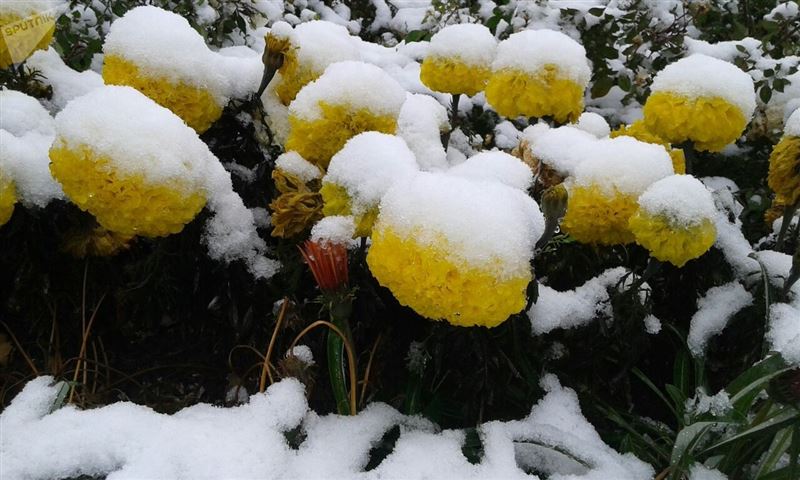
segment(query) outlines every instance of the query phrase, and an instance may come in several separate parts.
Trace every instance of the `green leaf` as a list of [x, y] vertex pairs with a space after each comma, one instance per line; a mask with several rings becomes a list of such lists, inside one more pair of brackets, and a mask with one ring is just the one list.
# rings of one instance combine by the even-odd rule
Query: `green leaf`
[[706, 448], [702, 453], [704, 454], [730, 444], [737, 441], [759, 435], [764, 435], [784, 428], [796, 422], [800, 421], [800, 412], [790, 407], [778, 409], [778, 413], [755, 425], [731, 437], [729, 437]]
[[668, 408], [672, 411], [676, 418], [678, 418], [678, 413], [674, 406], [652, 382], [643, 372], [637, 368], [632, 368], [631, 372], [635, 375], [651, 390], [663, 401]]
[[767, 86], [763, 86], [759, 93], [760, 98], [764, 104], [768, 103], [771, 98], [772, 94], [772, 90]]
[[731, 398], [731, 403], [738, 412], [746, 412], [750, 407], [756, 396], [766, 385], [771, 379], [781, 374], [790, 369], [779, 355], [773, 355], [751, 367], [730, 383], [726, 389]]
[[422, 41], [426, 41], [430, 40], [431, 35], [429, 31], [423, 30], [412, 30], [405, 36], [404, 41], [407, 43], [417, 42]]
[[612, 78], [605, 76], [597, 79], [593, 84], [591, 90], [591, 94], [592, 98], [599, 98], [605, 96], [614, 85], [614, 82]]

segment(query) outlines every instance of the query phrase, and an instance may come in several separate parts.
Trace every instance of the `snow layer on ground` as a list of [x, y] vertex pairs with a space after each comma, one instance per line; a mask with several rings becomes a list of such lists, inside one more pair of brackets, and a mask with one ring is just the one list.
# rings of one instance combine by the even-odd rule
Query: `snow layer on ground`
[[698, 311], [692, 316], [687, 342], [691, 353], [697, 357], [703, 357], [708, 342], [710, 338], [722, 332], [730, 320], [737, 312], [753, 303], [753, 296], [737, 280], [724, 285], [710, 288], [704, 297], [698, 300]]
[[[86, 411], [68, 405], [50, 413], [60, 388], [47, 376], [31, 381], [0, 416], [0, 456], [4, 477], [29, 480], [45, 480], [83, 475], [106, 475], [109, 480], [152, 478], [176, 480], [227, 479], [400, 479], [436, 479], [532, 478], [519, 467], [536, 466], [553, 480], [584, 479], [646, 480], [654, 476], [653, 468], [629, 454], [621, 455], [606, 445], [582, 414], [575, 391], [561, 386], [554, 375], [546, 375], [541, 382], [547, 394], [533, 407], [529, 416], [519, 421], [485, 423], [477, 428], [485, 450], [480, 463], [470, 464], [460, 451], [465, 435], [460, 430], [442, 430], [423, 418], [405, 416], [385, 404], [372, 404], [354, 417], [332, 415], [320, 416], [309, 410], [302, 385], [294, 379], [285, 379], [269, 387], [265, 393], [251, 395], [247, 404], [224, 409], [200, 403], [172, 415], [158, 414], [149, 408], [125, 402]], [[399, 426], [401, 434], [390, 454], [373, 470], [364, 472], [372, 448], [392, 426]], [[297, 449], [289, 447], [284, 433], [300, 427], [305, 437]]]
[[751, 118], [756, 106], [755, 90], [752, 78], [746, 73], [731, 63], [701, 54], [693, 54], [669, 65], [656, 75], [651, 88], [652, 92], [670, 92], [684, 95], [690, 98], [709, 97], [721, 97], [739, 108], [746, 119]]
[[51, 200], [64, 198], [60, 184], [53, 179], [49, 167], [49, 150], [55, 135], [54, 120], [40, 103], [34, 98], [13, 90], [0, 90], [0, 160], [0, 169], [11, 177], [15, 185], [17, 196], [25, 206], [45, 207]]
[[539, 285], [539, 296], [528, 312], [528, 316], [531, 322], [533, 335], [539, 335], [547, 333], [558, 328], [564, 329], [582, 326], [587, 324], [606, 311], [609, 300], [608, 290], [612, 287], [616, 286], [627, 272], [622, 266], [608, 270], [572, 290], [561, 292], [545, 285]]

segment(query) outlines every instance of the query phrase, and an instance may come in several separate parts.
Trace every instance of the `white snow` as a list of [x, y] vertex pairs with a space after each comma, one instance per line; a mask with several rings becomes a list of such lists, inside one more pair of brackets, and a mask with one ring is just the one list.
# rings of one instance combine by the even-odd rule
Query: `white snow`
[[575, 126], [564, 126], [556, 128], [551, 128], [545, 124], [541, 123], [526, 128], [522, 136], [528, 141], [529, 148], [533, 156], [561, 175], [566, 177], [574, 174], [575, 168], [583, 161], [592, 159], [597, 138], [593, 134]]
[[651, 92], [669, 92], [679, 94], [694, 99], [702, 97], [720, 97], [739, 108], [746, 119], [751, 119], [756, 106], [756, 100], [753, 80], [749, 75], [731, 63], [701, 54], [693, 54], [669, 65], [657, 74], [651, 87]]
[[413, 153], [400, 137], [377, 132], [364, 132], [348, 140], [344, 147], [332, 157], [326, 174], [322, 183], [332, 183], [343, 187], [349, 193], [353, 214], [359, 215], [376, 206], [389, 188], [395, 183], [412, 176], [419, 170]]
[[243, 259], [256, 277], [269, 277], [277, 271], [278, 263], [263, 256], [267, 244], [257, 234], [253, 213], [246, 208], [238, 194], [233, 191], [230, 175], [192, 129], [170, 111], [160, 106], [133, 88], [117, 86], [104, 86], [72, 101], [56, 117], [57, 137], [72, 149], [86, 144], [97, 155], [107, 157], [115, 168], [122, 172], [141, 175], [151, 183], [165, 183], [178, 180], [190, 187], [206, 192], [207, 206], [214, 214], [207, 223], [205, 239], [212, 258], [228, 261]]
[[379, 231], [386, 225], [402, 238], [412, 237], [421, 245], [439, 245], [443, 237], [448, 240], [448, 248], [444, 253], [455, 263], [466, 262], [469, 266], [495, 272], [501, 278], [509, 278], [527, 274], [534, 244], [544, 231], [544, 219], [536, 203], [525, 193], [495, 181], [480, 181], [462, 178], [447, 174], [420, 172], [410, 180], [397, 183], [384, 196], [380, 205], [380, 213], [374, 230]]
[[706, 221], [711, 221], [716, 214], [715, 204], [711, 194], [701, 181], [690, 175], [672, 175], [657, 181], [650, 185], [638, 199], [638, 203], [641, 209], [651, 215], [665, 217], [669, 219], [673, 224], [688, 227]]
[[609, 136], [611, 131], [608, 122], [599, 114], [591, 112], [585, 112], [580, 115], [575, 125], [579, 129], [588, 132], [598, 138], [604, 138]]
[[628, 136], [622, 136], [611, 139], [597, 139], [593, 145], [592, 156], [577, 165], [574, 170], [574, 184], [584, 186], [596, 185], [609, 195], [615, 191], [625, 194], [638, 195], [642, 193], [653, 183], [674, 173], [670, 156], [662, 146], [642, 142]]
[[791, 114], [785, 124], [784, 129], [784, 135], [796, 137], [800, 137], [800, 107]]
[[427, 171], [443, 170], [448, 168], [446, 153], [441, 140], [441, 133], [450, 128], [446, 109], [434, 98], [428, 95], [408, 93], [399, 114], [397, 130], [397, 135], [403, 139], [414, 154], [421, 169]]
[[467, 65], [488, 68], [493, 60], [497, 41], [486, 26], [479, 24], [469, 24], [465, 23], [449, 25], [441, 29], [431, 38], [428, 53], [429, 57], [449, 59], [457, 59]]
[[[556, 376], [546, 374], [541, 383], [547, 393], [523, 420], [486, 423], [477, 427], [485, 452], [478, 464], [469, 464], [461, 451], [465, 433], [458, 430], [442, 430], [423, 418], [405, 416], [385, 404], [373, 403], [353, 417], [333, 415], [320, 416], [309, 410], [302, 386], [296, 379], [285, 379], [270, 386], [265, 393], [252, 394], [247, 404], [226, 408], [201, 404], [186, 408], [173, 415], [159, 414], [148, 408], [127, 402], [86, 410], [67, 405], [49, 414], [60, 387], [47, 376], [31, 381], [0, 416], [0, 456], [4, 477], [37, 480], [85, 475], [107, 476], [109, 480], [168, 478], [178, 480], [263, 478], [270, 479], [336, 478], [342, 480], [404, 478], [476, 479], [489, 478], [519, 479], [530, 478], [520, 467], [535, 467], [546, 472], [552, 480], [604, 479], [645, 480], [653, 477], [653, 468], [629, 454], [621, 455], [606, 445], [582, 414], [575, 391], [561, 386]], [[371, 448], [396, 424], [401, 434], [392, 451], [374, 470], [364, 472]], [[290, 448], [283, 433], [300, 427], [305, 437], [297, 450]], [[578, 458], [585, 467], [569, 457]]]
[[644, 318], [645, 331], [649, 334], [654, 335], [658, 334], [662, 329], [662, 323], [655, 315], [651, 314]]
[[282, 154], [275, 160], [275, 168], [294, 176], [298, 177], [301, 181], [306, 182], [316, 179], [321, 178], [322, 172], [317, 166], [309, 162], [296, 152], [290, 151]]
[[552, 30], [526, 30], [512, 34], [497, 46], [496, 57], [492, 65], [494, 71], [508, 69], [519, 70], [533, 74], [540, 72], [546, 65], [553, 65], [557, 67], [562, 75], [582, 86], [588, 85], [591, 74], [591, 70], [586, 56], [586, 52], [583, 46], [568, 36], [560, 32]]
[[78, 72], [66, 66], [56, 50], [50, 49], [36, 51], [26, 62], [28, 67], [38, 70], [44, 76], [43, 82], [51, 86], [53, 90], [52, 98], [46, 102], [50, 110], [55, 113], [64, 108], [69, 101], [104, 85], [103, 78], [92, 70]]
[[533, 173], [529, 166], [516, 157], [501, 151], [484, 151], [469, 158], [465, 161], [449, 169], [448, 174], [479, 180], [494, 180], [525, 192], [531, 187], [533, 180]]
[[708, 341], [714, 336], [722, 332], [732, 317], [739, 311], [753, 303], [753, 296], [737, 280], [729, 283], [709, 289], [704, 296], [698, 300], [698, 311], [692, 316], [687, 342], [690, 351], [696, 357], [704, 356]]
[[277, 22], [272, 25], [270, 33], [280, 37], [289, 38], [291, 47], [298, 63], [302, 66], [320, 74], [324, 71], [327, 66], [333, 63], [350, 60], [359, 60], [360, 56], [355, 39], [352, 38], [346, 28], [338, 24], [322, 20], [301, 23], [293, 29], [285, 22]]
[[299, 359], [305, 364], [312, 367], [315, 363], [312, 351], [308, 346], [304, 345], [298, 345], [286, 352], [286, 357], [293, 356]]
[[42, 13], [52, 9], [64, 9], [68, 3], [64, 0], [8, 0], [0, 3], [0, 15], [13, 15], [24, 18], [35, 13]]
[[54, 121], [45, 108], [34, 98], [13, 90], [0, 90], [0, 165], [0, 170], [4, 171], [14, 182], [17, 196], [22, 203], [27, 206], [45, 207], [51, 200], [64, 198], [60, 184], [53, 179], [49, 169], [49, 150], [55, 135]]
[[303, 88], [289, 107], [290, 114], [306, 120], [318, 119], [321, 115], [320, 102], [335, 105], [347, 105], [354, 110], [366, 109], [375, 114], [397, 117], [405, 100], [405, 90], [391, 77], [377, 66], [357, 61], [345, 61], [329, 65], [320, 77]]
[[327, 216], [318, 221], [312, 228], [310, 235], [310, 239], [315, 242], [327, 242], [336, 244], [347, 245], [351, 244], [354, 236], [356, 227], [353, 216]]
[[704, 387], [698, 387], [695, 396], [686, 400], [684, 407], [689, 415], [697, 416], [709, 413], [716, 417], [721, 417], [731, 410], [732, 406], [729, 394], [725, 390], [721, 390], [714, 395], [710, 396], [706, 392]]
[[727, 476], [715, 469], [709, 468], [700, 463], [696, 463], [691, 466], [689, 473], [689, 480], [728, 480]]
[[546, 285], [539, 284], [539, 296], [528, 312], [534, 335], [542, 335], [558, 328], [564, 329], [573, 328], [585, 325], [606, 312], [610, 298], [608, 291], [611, 287], [615, 287], [628, 272], [624, 267], [616, 267], [605, 271], [601, 274], [572, 290], [564, 291], [558, 291]]

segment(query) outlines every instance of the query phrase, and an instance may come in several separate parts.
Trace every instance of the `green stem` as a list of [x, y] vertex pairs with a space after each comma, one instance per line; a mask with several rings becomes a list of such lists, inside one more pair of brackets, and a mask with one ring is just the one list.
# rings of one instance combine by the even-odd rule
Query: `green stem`
[[450, 137], [452, 133], [457, 127], [459, 122], [458, 111], [458, 107], [461, 94], [453, 94], [452, 97], [451, 106], [449, 114], [449, 118], [451, 127], [449, 131], [442, 135], [442, 142], [446, 151], [448, 147]]
[[800, 199], [792, 205], [785, 209], [780, 230], [778, 236], [776, 246], [776, 248], [779, 252], [783, 247], [785, 236], [789, 226], [797, 210], [800, 205]]
[[[351, 411], [348, 397], [348, 393], [345, 370], [346, 369], [345, 358], [344, 341], [335, 331], [328, 331], [327, 344], [327, 356], [329, 376], [336, 405], [337, 411], [340, 415], [349, 415]], [[350, 310], [344, 305], [333, 305], [330, 314], [331, 323], [340, 329], [344, 334], [348, 341], [352, 346], [352, 336], [349, 324], [349, 314], [344, 312]], [[353, 384], [352, 388], [357, 387]], [[349, 303], [346, 299], [344, 302]]]
[[696, 158], [696, 154], [693, 141], [687, 141], [682, 144], [681, 147], [684, 153], [685, 161], [685, 172], [688, 176], [693, 173], [693, 166], [695, 162]]

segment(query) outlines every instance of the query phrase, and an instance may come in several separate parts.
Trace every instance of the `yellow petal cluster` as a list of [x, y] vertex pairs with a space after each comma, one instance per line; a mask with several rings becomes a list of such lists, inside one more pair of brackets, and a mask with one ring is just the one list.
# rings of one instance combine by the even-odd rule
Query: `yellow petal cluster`
[[611, 132], [610, 137], [613, 138], [620, 136], [629, 136], [643, 142], [662, 145], [667, 150], [671, 157], [674, 171], [677, 174], [686, 174], [685, 156], [682, 149], [672, 148], [671, 144], [648, 130], [644, 122], [640, 120], [628, 125], [623, 125], [618, 129]]
[[178, 232], [200, 212], [206, 201], [204, 194], [176, 177], [164, 183], [150, 183], [140, 174], [129, 174], [119, 171], [111, 159], [98, 155], [87, 145], [70, 145], [61, 138], [57, 138], [50, 150], [51, 173], [61, 184], [65, 193], [79, 208], [92, 214], [101, 226], [120, 235], [152, 237], [164, 236]]
[[0, 226], [4, 225], [10, 219], [14, 209], [15, 204], [17, 200], [16, 196], [15, 185], [11, 179], [0, 170]]
[[[38, 50], [44, 50], [48, 48], [52, 40], [55, 29], [55, 21], [53, 21], [51, 26], [43, 32], [43, 36], [35, 43], [27, 54], [28, 57]], [[0, 34], [0, 69], [8, 68], [13, 62], [10, 50], [7, 42], [8, 36]], [[0, 27], [24, 20], [22, 17], [12, 14], [2, 14], [0, 17]], [[42, 35], [42, 31], [37, 30], [31, 34]]]
[[561, 228], [581, 243], [607, 245], [626, 244], [634, 242], [634, 237], [628, 226], [629, 219], [638, 208], [637, 197], [616, 191], [612, 194], [608, 194], [598, 186], [594, 185], [587, 186], [576, 186], [570, 189], [567, 211], [561, 223]]
[[574, 122], [580, 115], [583, 109], [584, 88], [560, 72], [557, 66], [548, 64], [539, 72], [535, 74], [515, 69], [503, 69], [492, 74], [486, 87], [486, 97], [488, 102], [500, 115], [512, 118], [520, 116], [535, 117], [551, 117], [559, 123]]
[[421, 66], [420, 79], [426, 86], [435, 91], [453, 94], [462, 94], [473, 96], [484, 89], [491, 73], [490, 67], [471, 65], [455, 58], [449, 58], [430, 56], [425, 58]]
[[720, 97], [705, 97], [691, 98], [678, 94], [659, 90], [649, 96], [644, 107], [644, 125], [646, 129], [665, 141], [676, 144], [692, 141], [696, 149], [705, 151], [718, 152], [741, 136], [747, 124], [747, 119], [739, 107]]
[[778, 196], [782, 201], [784, 205], [793, 205], [800, 200], [800, 137], [792, 136], [784, 136], [774, 148], [770, 156], [769, 162], [768, 181], [769, 186]]
[[109, 85], [124, 85], [133, 87], [162, 106], [170, 110], [182, 119], [188, 125], [199, 133], [203, 133], [221, 116], [224, 105], [220, 105], [211, 93], [207, 90], [183, 83], [176, 83], [164, 77], [144, 74], [135, 64], [117, 55], [105, 55], [102, 73], [105, 83]]
[[292, 238], [304, 232], [322, 218], [322, 198], [317, 190], [319, 186], [319, 182], [307, 184], [296, 176], [278, 169], [272, 171], [272, 177], [280, 195], [271, 202], [269, 206], [272, 216], [273, 231], [272, 236], [284, 238]]
[[352, 208], [352, 201], [348, 192], [344, 187], [332, 182], [323, 182], [320, 193], [324, 202], [323, 213], [326, 216], [347, 216], [354, 215], [356, 237], [366, 237], [370, 235], [378, 214], [378, 206], [374, 207], [365, 212], [355, 215]]
[[716, 229], [711, 220], [705, 219], [693, 225], [677, 225], [665, 216], [648, 214], [644, 209], [639, 209], [630, 219], [629, 226], [635, 237], [635, 241], [649, 251], [652, 257], [664, 262], [668, 262], [678, 267], [682, 267], [688, 261], [699, 257], [709, 250], [716, 240]]
[[290, 114], [289, 118], [290, 132], [285, 145], [285, 151], [295, 151], [310, 162], [324, 169], [328, 167], [331, 157], [343, 147], [347, 140], [360, 133], [368, 131], [375, 131], [390, 134], [395, 132], [397, 125], [397, 120], [394, 116], [377, 114], [367, 108], [355, 109], [348, 105], [332, 104], [321, 100], [319, 107], [321, 113], [318, 118], [308, 119]]
[[419, 244], [412, 235], [401, 237], [390, 226], [373, 232], [372, 243], [367, 258], [369, 268], [380, 284], [390, 289], [399, 302], [413, 309], [422, 316], [437, 320], [443, 319], [456, 326], [477, 326], [494, 327], [506, 320], [509, 316], [522, 310], [526, 304], [526, 289], [531, 279], [531, 274], [510, 278], [498, 278], [494, 272], [469, 265], [466, 261], [457, 260], [447, 254], [453, 249], [445, 237], [430, 245]]
[[88, 231], [73, 231], [68, 234], [62, 246], [63, 250], [73, 256], [79, 258], [83, 258], [90, 256], [106, 257], [115, 255], [121, 251], [129, 249], [132, 241], [134, 237], [109, 231], [102, 227], [98, 226]]

